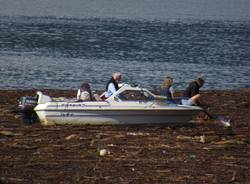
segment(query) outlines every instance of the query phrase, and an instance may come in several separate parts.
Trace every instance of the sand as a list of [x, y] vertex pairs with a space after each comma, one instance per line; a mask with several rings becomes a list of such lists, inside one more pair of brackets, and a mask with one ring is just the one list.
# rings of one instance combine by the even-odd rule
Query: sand
[[[230, 118], [232, 127], [228, 128], [223, 126], [217, 121], [209, 120], [202, 114], [194, 118], [194, 122], [181, 127], [159, 125], [147, 126], [74, 126], [70, 125], [58, 126], [42, 126], [38, 123], [29, 125], [22, 124], [16, 111], [17, 101], [21, 96], [34, 95], [36, 90], [0, 90], [0, 183], [101, 183], [173, 183], [249, 183], [250, 177], [250, 89], [243, 89], [238, 91], [228, 90], [202, 91], [203, 101], [209, 106], [211, 114], [218, 114]], [[56, 96], [75, 97], [76, 91], [68, 90], [41, 90], [49, 95]], [[100, 155], [101, 150], [106, 150]]]

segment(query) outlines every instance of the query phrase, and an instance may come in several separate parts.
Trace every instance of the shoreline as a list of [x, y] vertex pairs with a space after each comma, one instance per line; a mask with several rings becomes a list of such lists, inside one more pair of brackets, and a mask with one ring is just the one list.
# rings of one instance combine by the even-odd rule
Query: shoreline
[[[16, 112], [17, 100], [22, 96], [33, 96], [38, 89], [14, 90], [0, 90], [0, 183], [56, 183], [60, 182], [65, 183], [179, 183], [247, 183], [250, 179], [248, 172], [250, 168], [250, 136], [250, 89], [236, 90], [201, 90], [202, 99], [210, 108], [211, 113], [225, 116], [230, 118], [232, 127], [228, 128], [224, 127], [215, 121], [205, 119], [203, 114], [197, 116], [193, 122], [181, 127], [175, 127], [160, 125], [131, 126], [123, 125], [79, 125], [43, 126], [39, 124], [22, 125]], [[39, 89], [44, 93], [57, 97], [75, 97], [77, 90]], [[99, 156], [99, 150], [105, 149], [109, 152], [104, 156]]]

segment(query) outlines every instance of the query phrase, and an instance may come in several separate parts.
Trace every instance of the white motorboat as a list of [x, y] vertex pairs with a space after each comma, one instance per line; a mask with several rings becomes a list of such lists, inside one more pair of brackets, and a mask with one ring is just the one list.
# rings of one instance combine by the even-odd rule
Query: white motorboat
[[38, 99], [37, 104], [34, 110], [35, 110], [42, 124], [46, 125], [55, 124], [159, 124], [163, 123], [170, 124], [181, 124], [186, 123], [191, 120], [193, 116], [202, 111], [202, 108], [195, 106], [186, 106], [167, 102], [164, 98], [166, 97], [156, 95], [144, 88], [125, 84], [110, 97], [104, 101], [84, 101], [80, 102], [75, 99], [52, 98], [37, 91]]

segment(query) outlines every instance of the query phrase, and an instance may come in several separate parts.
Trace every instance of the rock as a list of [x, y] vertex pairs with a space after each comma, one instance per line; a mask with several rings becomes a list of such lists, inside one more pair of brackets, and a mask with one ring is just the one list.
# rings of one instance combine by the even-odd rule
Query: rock
[[100, 151], [99, 149], [99, 154], [100, 156], [104, 156], [107, 155], [108, 151], [105, 149], [101, 149]]
[[189, 157], [194, 160], [196, 159], [196, 155], [192, 154], [190, 154]]
[[201, 143], [205, 143], [205, 136], [203, 135], [204, 136], [200, 136], [200, 141]]

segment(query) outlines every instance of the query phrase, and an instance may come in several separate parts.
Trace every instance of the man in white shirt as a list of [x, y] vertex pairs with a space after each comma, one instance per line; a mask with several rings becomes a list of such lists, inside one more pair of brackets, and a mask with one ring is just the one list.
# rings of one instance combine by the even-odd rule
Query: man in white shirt
[[119, 72], [115, 72], [117, 73], [114, 73], [112, 77], [108, 82], [106, 86], [106, 90], [105, 95], [106, 98], [110, 97], [111, 95], [119, 89], [118, 83], [121, 79], [121, 73]]

